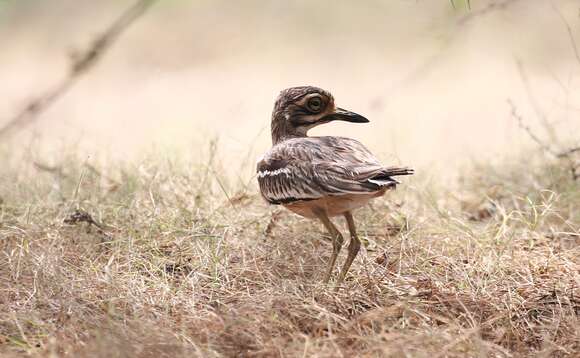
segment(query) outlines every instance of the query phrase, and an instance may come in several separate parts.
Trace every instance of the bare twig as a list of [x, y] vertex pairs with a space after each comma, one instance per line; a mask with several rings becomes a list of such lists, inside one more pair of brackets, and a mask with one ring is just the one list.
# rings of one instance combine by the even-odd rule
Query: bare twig
[[[445, 55], [449, 53], [449, 49], [453, 46], [457, 36], [455, 35], [446, 40], [434, 53], [422, 61], [408, 74], [398, 81], [387, 90], [388, 93], [397, 91], [418, 79], [425, 78], [433, 69], [438, 61]], [[496, 11], [504, 10], [519, 0], [504, 0], [502, 1], [494, 1], [479, 10], [472, 10], [471, 2], [467, 0], [465, 4], [470, 13], [458, 18], [454, 25], [459, 28], [475, 19]], [[455, 1], [451, 0], [450, 1], [451, 6], [456, 9]], [[459, 33], [457, 30], [454, 34]]]
[[537, 101], [531, 86], [529, 78], [523, 64], [521, 60], [516, 59], [516, 63], [518, 71], [526, 92], [529, 101], [536, 115], [541, 122], [544, 128], [549, 135], [552, 141], [557, 141], [557, 135], [553, 127], [548, 120], [546, 115]]
[[32, 100], [24, 109], [0, 128], [0, 138], [5, 137], [36, 121], [40, 115], [70, 90], [77, 80], [95, 66], [98, 61], [122, 34], [125, 30], [147, 11], [147, 10], [156, 0], [138, 0], [135, 4], [128, 9], [115, 21], [98, 37], [94, 40], [89, 48], [83, 52], [76, 54], [72, 59], [68, 75], [50, 90], [37, 98]]
[[[456, 35], [447, 39], [437, 50], [437, 51], [418, 64], [410, 73], [390, 87], [387, 91], [390, 92], [395, 92], [397, 91], [418, 79], [423, 78], [431, 72], [435, 65], [445, 54], [449, 53], [449, 48], [455, 43]], [[476, 19], [476, 18], [484, 16], [495, 11], [503, 10], [520, 0], [506, 0], [502, 1], [494, 1], [483, 8], [478, 10], [472, 10], [471, 2], [466, 0], [466, 6], [469, 11], [469, 13], [459, 18], [454, 24], [456, 27], [460, 27]], [[456, 8], [454, 1], [450, 0], [451, 7]]]
[[573, 32], [570, 25], [563, 14], [562, 13], [559, 9], [554, 3], [555, 2], [551, 1], [551, 5], [553, 9], [558, 15], [562, 21], [567, 31], [570, 42], [572, 48], [577, 62], [580, 64], [580, 55]]
[[557, 157], [560, 158], [568, 157], [572, 154], [578, 152], [580, 152], [580, 146], [576, 147], [574, 147], [564, 151], [558, 154]]
[[468, 14], [458, 20], [457, 23], [459, 25], [463, 25], [469, 22], [478, 17], [486, 15], [494, 11], [501, 10], [505, 10], [506, 8], [519, 1], [520, 0], [504, 0], [502, 1], [493, 1], [484, 7], [478, 10], [472, 11]]
[[557, 157], [557, 153], [547, 144], [538, 137], [524, 121], [521, 115], [517, 112], [517, 108], [511, 99], [508, 99], [508, 105], [510, 106], [511, 112], [512, 117], [517, 120], [519, 127], [525, 131], [526, 131], [529, 136], [541, 149], [555, 157]]
[[511, 109], [511, 113], [512, 117], [516, 119], [520, 128], [524, 130], [528, 135], [544, 152], [548, 153], [555, 158], [560, 159], [565, 159], [569, 163], [569, 167], [573, 180], [576, 180], [580, 178], [580, 174], [578, 172], [579, 164], [572, 159], [572, 154], [580, 151], [580, 146], [577, 147], [573, 147], [563, 151], [557, 151], [553, 149], [550, 145], [546, 143], [542, 140], [533, 132], [529, 126], [524, 123], [524, 119], [522, 117], [517, 111], [515, 104], [508, 98], [508, 103]]

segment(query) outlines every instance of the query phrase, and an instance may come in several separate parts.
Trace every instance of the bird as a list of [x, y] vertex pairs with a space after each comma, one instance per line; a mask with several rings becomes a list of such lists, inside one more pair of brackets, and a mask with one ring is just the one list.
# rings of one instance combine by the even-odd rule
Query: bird
[[355, 123], [368, 123], [368, 119], [356, 113], [336, 106], [334, 98], [330, 92], [314, 86], [298, 86], [282, 90], [275, 101], [271, 117], [271, 128], [272, 146], [257, 162], [256, 174], [261, 195], [269, 204], [280, 205], [301, 216], [321, 221], [331, 237], [333, 250], [322, 282], [328, 284], [336, 265], [337, 258], [345, 240], [340, 231], [330, 219], [341, 215], [345, 218], [350, 235], [347, 257], [339, 274], [335, 289], [341, 285], [360, 249], [361, 242], [357, 235], [352, 211], [365, 205], [372, 199], [383, 196], [386, 192], [396, 187], [400, 183], [394, 177], [414, 174], [414, 170], [407, 167], [383, 166], [373, 154], [360, 142], [350, 138], [334, 136], [307, 136], [308, 131], [316, 126], [335, 121], [343, 121]]

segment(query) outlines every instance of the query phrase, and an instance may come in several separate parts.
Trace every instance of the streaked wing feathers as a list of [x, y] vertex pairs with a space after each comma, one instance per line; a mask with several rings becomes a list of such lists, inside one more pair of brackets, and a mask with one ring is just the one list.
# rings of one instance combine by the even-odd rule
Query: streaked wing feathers
[[287, 140], [272, 148], [257, 165], [257, 175], [262, 195], [267, 201], [273, 204], [282, 204], [302, 200], [312, 200], [331, 195], [359, 194], [376, 192], [386, 187], [394, 187], [398, 182], [391, 176], [412, 174], [412, 170], [406, 168], [382, 167], [376, 158], [359, 142], [351, 139], [338, 137], [310, 137]]

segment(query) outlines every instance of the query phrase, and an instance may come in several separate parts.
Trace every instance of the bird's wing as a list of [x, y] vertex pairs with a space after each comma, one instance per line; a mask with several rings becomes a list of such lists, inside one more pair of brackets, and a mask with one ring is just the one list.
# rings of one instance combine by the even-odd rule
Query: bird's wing
[[[386, 168], [381, 166], [371, 153], [358, 142], [346, 139], [339, 141], [334, 137], [321, 137], [319, 138], [306, 138], [300, 141], [291, 142], [274, 147], [257, 165], [257, 175], [262, 195], [267, 201], [273, 204], [282, 204], [302, 200], [313, 200], [328, 196], [371, 193], [387, 187], [394, 187], [398, 182], [391, 176], [412, 174], [412, 170], [405, 168]], [[320, 139], [332, 138], [332, 142]]]
[[314, 179], [314, 171], [311, 163], [285, 159], [264, 159], [258, 163], [257, 174], [258, 181], [261, 193], [265, 200], [272, 204], [283, 204], [303, 200], [312, 200], [320, 198], [326, 195], [326, 190], [318, 184]]

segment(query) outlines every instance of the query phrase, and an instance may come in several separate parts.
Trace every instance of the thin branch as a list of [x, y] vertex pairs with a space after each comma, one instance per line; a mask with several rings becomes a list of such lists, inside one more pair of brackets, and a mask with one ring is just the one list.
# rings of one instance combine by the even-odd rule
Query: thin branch
[[580, 64], [580, 55], [573, 32], [569, 23], [566, 19], [565, 17], [559, 9], [554, 3], [555, 2], [551, 1], [551, 5], [553, 9], [558, 15], [566, 28], [570, 42], [572, 48], [577, 62]]
[[503, 1], [493, 1], [484, 7], [478, 10], [472, 11], [468, 14], [458, 20], [457, 23], [459, 25], [463, 25], [469, 22], [478, 17], [486, 15], [491, 12], [499, 10], [505, 10], [506, 8], [519, 1], [520, 0], [505, 0]]
[[525, 131], [526, 131], [529, 136], [541, 149], [557, 158], [557, 153], [548, 145], [541, 140], [531, 129], [524, 121], [521, 115], [517, 112], [517, 108], [511, 99], [507, 100], [509, 107], [510, 105], [511, 113], [512, 117], [517, 120], [519, 127]]
[[[448, 50], [454, 43], [456, 36], [454, 36], [446, 40], [435, 53], [431, 55], [419, 64], [408, 74], [398, 81], [387, 90], [388, 93], [397, 91], [418, 79], [423, 78], [428, 75], [435, 65], [443, 56], [449, 52]], [[467, 0], [466, 5], [469, 13], [461, 17], [455, 22], [454, 26], [460, 27], [471, 21], [476, 19], [478, 17], [484, 16], [495, 11], [504, 10], [520, 0], [505, 0], [501, 1], [494, 1], [483, 8], [478, 10], [472, 10], [471, 2]], [[456, 9], [455, 1], [451, 0], [450, 1], [451, 6]]]
[[[454, 43], [457, 36], [449, 38], [438, 48], [436, 52], [428, 57], [416, 66], [413, 70], [387, 89], [387, 93], [393, 92], [397, 91], [418, 79], [424, 78], [426, 76], [431, 72], [437, 61], [439, 61], [443, 56], [449, 52], [448, 50]], [[479, 10], [472, 10], [471, 2], [467, 0], [466, 5], [469, 13], [459, 18], [454, 25], [458, 28], [479, 17], [487, 15], [495, 11], [504, 10], [520, 0], [505, 0], [501, 1], [494, 1]], [[450, 5], [455, 9], [457, 8], [454, 1], [450, 0]]]
[[576, 147], [574, 147], [557, 154], [558, 159], [559, 158], [563, 158], [568, 157], [573, 154], [577, 152], [580, 152], [580, 146]]
[[544, 128], [549, 135], [552, 141], [557, 141], [557, 135], [553, 127], [548, 120], [546, 115], [537, 101], [532, 89], [529, 78], [522, 62], [522, 61], [516, 58], [516, 63], [518, 71], [526, 92], [529, 101], [536, 115], [541, 122]]
[[94, 40], [89, 48], [83, 52], [76, 54], [72, 59], [68, 75], [50, 90], [39, 97], [33, 100], [19, 113], [0, 128], [0, 138], [6, 137], [15, 132], [36, 121], [40, 115], [67, 93], [79, 78], [93, 68], [107, 51], [117, 40], [122, 34], [129, 27], [148, 10], [151, 5], [158, 0], [138, 0], [134, 5], [129, 8], [98, 37]]
[[575, 162], [572, 156], [575, 152], [580, 152], [580, 146], [570, 148], [566, 150], [559, 152], [555, 151], [551, 146], [547, 144], [542, 140], [533, 132], [529, 126], [524, 123], [524, 119], [522, 117], [517, 111], [515, 104], [508, 98], [508, 103], [511, 109], [511, 113], [512, 117], [516, 119], [520, 128], [524, 130], [528, 135], [544, 152], [548, 153], [554, 157], [554, 158], [566, 160], [568, 163], [571, 174], [573, 180], [576, 180], [580, 178], [580, 174], [578, 172], [579, 167], [578, 162]]

